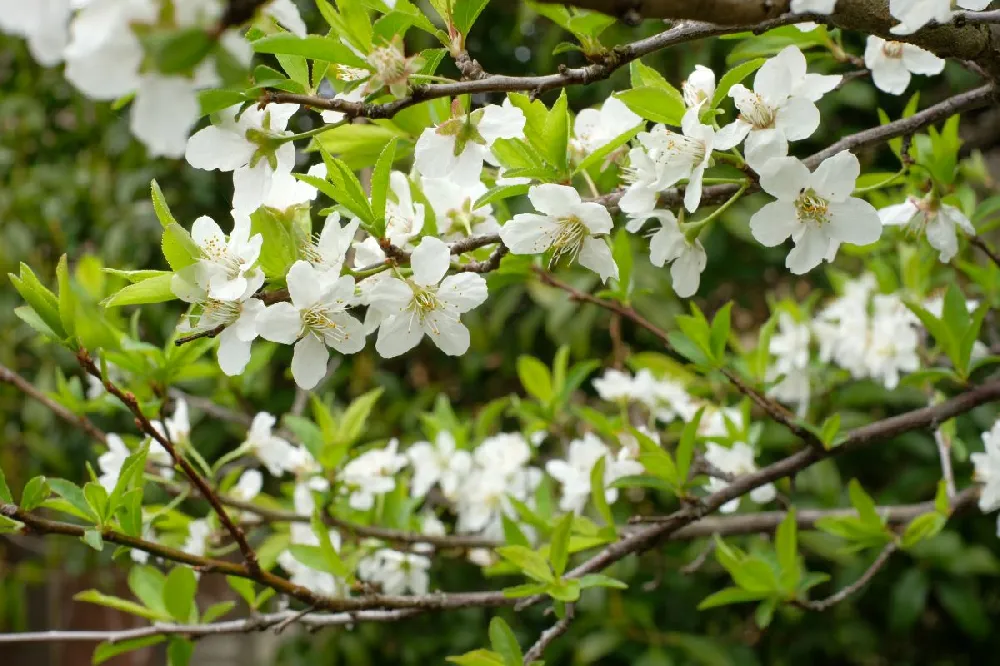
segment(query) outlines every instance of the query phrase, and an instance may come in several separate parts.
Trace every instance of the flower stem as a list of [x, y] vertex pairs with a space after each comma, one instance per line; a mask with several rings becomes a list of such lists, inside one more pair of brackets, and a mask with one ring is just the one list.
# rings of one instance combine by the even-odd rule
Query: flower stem
[[740, 188], [731, 198], [702, 220], [683, 225], [682, 229], [686, 239], [692, 244], [702, 230], [713, 222], [741, 198], [746, 191], [748, 186], [746, 182], [743, 182]]
[[277, 138], [276, 141], [281, 144], [302, 139], [311, 138], [318, 135], [347, 123], [350, 119], [345, 118], [335, 123], [324, 124], [307, 131]]

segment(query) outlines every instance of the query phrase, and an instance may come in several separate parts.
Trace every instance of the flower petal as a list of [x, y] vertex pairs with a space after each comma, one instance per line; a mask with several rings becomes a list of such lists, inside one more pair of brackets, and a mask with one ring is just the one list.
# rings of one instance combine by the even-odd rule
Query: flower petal
[[902, 203], [888, 206], [879, 210], [878, 213], [881, 223], [886, 226], [903, 225], [908, 224], [917, 213], [919, 209], [911, 199], [908, 199]]
[[775, 118], [775, 128], [781, 131], [788, 141], [802, 140], [811, 136], [820, 125], [820, 113], [814, 102], [805, 97], [796, 96], [790, 99], [778, 109]]
[[236, 376], [242, 373], [250, 359], [251, 349], [251, 343], [240, 339], [236, 327], [229, 327], [222, 331], [218, 337], [219, 344], [217, 352], [217, 357], [221, 370], [228, 376]]
[[605, 240], [591, 237], [587, 237], [583, 241], [577, 260], [579, 264], [597, 273], [605, 283], [610, 278], [618, 279], [619, 275], [618, 267], [615, 262], [610, 248]]
[[290, 303], [280, 302], [269, 306], [257, 316], [257, 333], [264, 339], [284, 344], [290, 344], [296, 341], [302, 330], [302, 323], [300, 314], [298, 309]]
[[482, 304], [487, 299], [488, 295], [486, 280], [480, 275], [473, 273], [460, 273], [447, 277], [443, 280], [437, 293], [438, 297], [445, 303], [453, 306], [461, 313], [465, 313]]
[[752, 235], [759, 242], [766, 247], [772, 247], [780, 244], [789, 238], [800, 226], [795, 207], [793, 202], [786, 200], [779, 200], [765, 205], [752, 216], [749, 224]]
[[376, 351], [384, 358], [394, 358], [414, 348], [420, 341], [424, 334], [417, 317], [407, 311], [399, 315], [390, 317], [381, 323], [376, 344]]
[[322, 379], [326, 373], [329, 357], [329, 352], [325, 344], [315, 334], [307, 334], [300, 340], [295, 345], [291, 367], [292, 374], [297, 385], [304, 390], [309, 390], [315, 387]]
[[529, 190], [528, 197], [535, 209], [540, 212], [555, 217], [567, 216], [573, 208], [581, 203], [581, 197], [575, 188], [569, 186], [547, 183], [534, 186]]
[[829, 208], [830, 218], [828, 224], [830, 237], [838, 241], [860, 245], [865, 245], [875, 242], [881, 236], [882, 224], [875, 208], [869, 202], [856, 198], [849, 198], [843, 202], [831, 203]]
[[434, 236], [425, 236], [413, 251], [411, 257], [411, 266], [413, 270], [413, 278], [415, 282], [424, 286], [435, 285], [440, 282], [447, 272], [450, 264], [450, 249], [444, 242]]
[[286, 281], [291, 299], [297, 309], [304, 310], [320, 302], [322, 298], [325, 284], [317, 270], [305, 260], [297, 260], [287, 272]]
[[786, 157], [769, 161], [767, 167], [760, 172], [760, 185], [767, 193], [780, 200], [794, 201], [810, 181], [811, 175], [807, 167], [798, 158]]
[[555, 234], [560, 226], [547, 216], [528, 213], [520, 213], [503, 225], [499, 233], [502, 241], [513, 254], [536, 254], [544, 252], [551, 247]]
[[441, 311], [431, 311], [422, 322], [423, 331], [428, 335], [438, 348], [448, 355], [453, 356], [459, 356], [465, 353], [470, 345], [470, 335], [468, 329], [459, 319]]
[[798, 275], [806, 273], [820, 264], [827, 255], [830, 245], [830, 237], [817, 225], [806, 225], [804, 229], [795, 240], [795, 245], [786, 258], [786, 267], [793, 273]]
[[845, 150], [825, 160], [816, 169], [809, 180], [809, 185], [821, 196], [833, 202], [843, 201], [850, 197], [860, 173], [860, 164], [857, 158], [849, 151]]

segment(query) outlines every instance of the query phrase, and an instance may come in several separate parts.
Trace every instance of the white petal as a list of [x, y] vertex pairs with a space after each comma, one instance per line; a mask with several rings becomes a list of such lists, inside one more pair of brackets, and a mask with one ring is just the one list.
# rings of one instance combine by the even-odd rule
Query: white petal
[[229, 327], [222, 331], [218, 337], [219, 344], [217, 352], [217, 357], [221, 370], [228, 376], [236, 376], [242, 373], [250, 359], [251, 343], [240, 339], [234, 327]]
[[597, 273], [605, 283], [610, 278], [618, 278], [619, 274], [617, 265], [614, 260], [610, 248], [605, 240], [587, 236], [584, 240], [577, 258], [579, 264]]
[[918, 209], [916, 205], [910, 198], [902, 203], [888, 206], [878, 211], [880, 220], [883, 225], [903, 225], [908, 224], [917, 213]]
[[773, 160], [767, 163], [767, 167], [760, 172], [760, 184], [763, 190], [778, 199], [783, 200], [794, 201], [810, 181], [811, 175], [807, 167], [798, 158], [786, 157]]
[[700, 204], [702, 196], [702, 185], [705, 169], [705, 165], [700, 165], [693, 170], [685, 191], [684, 202], [686, 210], [690, 213], [694, 213]]
[[455, 155], [455, 137], [450, 135], [439, 135], [434, 128], [426, 128], [418, 139], [414, 150], [415, 166], [421, 174], [429, 177], [438, 178], [446, 177], [454, 171], [458, 163], [458, 159]]
[[290, 303], [283, 302], [270, 305], [257, 316], [257, 333], [264, 339], [284, 344], [290, 344], [296, 341], [302, 330], [302, 322], [299, 310]]
[[789, 46], [765, 62], [755, 75], [754, 86], [754, 91], [771, 104], [778, 104], [785, 100], [791, 93], [792, 85], [805, 74], [806, 66], [804, 57], [799, 49], [793, 46]]
[[208, 126], [192, 135], [188, 141], [185, 152], [185, 160], [195, 168], [209, 170], [218, 169], [222, 171], [232, 171], [247, 164], [255, 151], [255, 146], [249, 142], [241, 135], [230, 130], [212, 126]]
[[306, 261], [300, 259], [289, 269], [286, 280], [291, 299], [297, 309], [306, 309], [320, 302], [323, 295], [325, 285], [318, 271]]
[[[403, 311], [410, 303], [413, 298], [413, 291], [406, 283], [396, 278], [389, 277], [381, 280], [372, 288], [368, 296], [370, 310], [378, 310], [388, 315], [394, 315]], [[362, 284], [368, 283], [366, 279]]]
[[696, 293], [700, 284], [700, 276], [707, 264], [707, 256], [700, 242], [696, 241], [696, 245], [685, 252], [672, 264], [670, 270], [673, 287], [676, 294], [682, 298], [688, 298]]
[[227, 244], [225, 235], [217, 223], [211, 217], [205, 216], [201, 216], [194, 221], [191, 231], [192, 240], [200, 247], [204, 247], [210, 244], [216, 244], [224, 247]]
[[504, 224], [500, 231], [501, 240], [513, 254], [536, 254], [546, 251], [552, 245], [554, 233], [558, 230], [558, 226], [550, 217], [528, 213], [516, 214], [512, 220]]
[[444, 242], [434, 236], [425, 236], [413, 251], [411, 257], [411, 266], [413, 270], [413, 280], [419, 284], [426, 286], [434, 285], [441, 281], [447, 272], [450, 262], [450, 249]]
[[315, 387], [326, 373], [329, 354], [327, 347], [319, 338], [312, 334], [307, 334], [295, 345], [291, 367], [292, 374], [297, 385], [304, 390], [309, 390]]
[[233, 209], [248, 214], [258, 209], [269, 195], [273, 173], [266, 159], [261, 159], [254, 167], [244, 166], [235, 169], [233, 173], [234, 190], [233, 201]]
[[916, 74], [927, 75], [936, 75], [941, 73], [945, 65], [944, 59], [937, 57], [932, 53], [914, 45], [910, 44], [903, 44], [902, 60], [907, 69]]
[[860, 164], [857, 158], [849, 151], [845, 150], [825, 160], [814, 171], [809, 181], [810, 186], [821, 196], [831, 201], [843, 201], [850, 197], [860, 173]]
[[793, 273], [798, 275], [806, 273], [820, 264], [826, 256], [830, 245], [830, 239], [818, 226], [807, 225], [804, 230], [795, 240], [795, 245], [786, 258], [786, 267]]
[[569, 186], [547, 183], [531, 187], [528, 197], [535, 209], [540, 212], [555, 217], [560, 217], [569, 214], [573, 208], [581, 203], [580, 195], [575, 188]]
[[298, 9], [291, 0], [273, 0], [265, 7], [265, 12], [273, 17], [279, 23], [294, 34], [300, 37], [305, 37], [307, 33], [307, 29]]
[[759, 173], [763, 173], [771, 161], [788, 156], [788, 145], [786, 137], [780, 129], [764, 129], [762, 130], [753, 130], [748, 134], [745, 145], [745, 155], [747, 163]]
[[443, 280], [437, 293], [441, 300], [456, 307], [460, 313], [465, 313], [482, 304], [487, 298], [488, 294], [486, 280], [480, 275], [473, 273], [460, 273], [447, 277]]
[[814, 102], [819, 100], [826, 94], [834, 90], [843, 81], [843, 75], [838, 75], [806, 74], [800, 83], [793, 88], [793, 95], [804, 97]]
[[911, 74], [900, 59], [890, 58], [885, 58], [871, 68], [873, 81], [877, 88], [890, 94], [901, 95], [907, 88], [911, 79]]
[[327, 336], [326, 343], [342, 354], [352, 354], [360, 352], [364, 347], [366, 343], [366, 332], [363, 324], [353, 317], [345, 314], [336, 319], [336, 323], [339, 328], [340, 335], [336, 339], [332, 336]]
[[584, 224], [592, 235], [605, 234], [610, 232], [613, 227], [613, 221], [610, 214], [605, 206], [595, 202], [584, 202], [575, 206], [572, 211]]
[[483, 114], [477, 126], [478, 131], [490, 146], [497, 139], [503, 139], [523, 138], [526, 119], [521, 109], [512, 105], [489, 105], [483, 108]]
[[766, 247], [772, 247], [780, 244], [792, 235], [800, 226], [795, 207], [793, 202], [785, 200], [779, 200], [765, 205], [753, 215], [749, 223], [751, 233], [756, 240]]
[[189, 133], [199, 116], [200, 108], [191, 80], [181, 77], [169, 77], [146, 75], [138, 90], [131, 111], [131, 127], [133, 134], [145, 144], [151, 156], [178, 158], [184, 155]]
[[843, 202], [831, 203], [829, 208], [830, 218], [828, 224], [830, 237], [838, 241], [860, 245], [865, 245], [875, 242], [881, 236], [882, 226], [875, 208], [869, 202], [855, 198], [849, 198]]
[[939, 260], [944, 263], [949, 263], [958, 251], [957, 235], [953, 225], [939, 213], [928, 221], [925, 231], [928, 242], [933, 248], [939, 251]]
[[431, 311], [426, 317], [423, 323], [423, 330], [439, 349], [451, 356], [459, 356], [465, 353], [470, 345], [470, 335], [468, 330], [457, 317], [452, 317], [445, 313], [438, 311]]
[[384, 358], [391, 358], [396, 357], [414, 348], [420, 341], [424, 334], [418, 319], [408, 312], [391, 317], [381, 323], [376, 344], [376, 351]]
[[820, 125], [820, 113], [814, 102], [806, 98], [797, 96], [790, 99], [776, 111], [775, 128], [781, 131], [790, 142], [810, 137]]

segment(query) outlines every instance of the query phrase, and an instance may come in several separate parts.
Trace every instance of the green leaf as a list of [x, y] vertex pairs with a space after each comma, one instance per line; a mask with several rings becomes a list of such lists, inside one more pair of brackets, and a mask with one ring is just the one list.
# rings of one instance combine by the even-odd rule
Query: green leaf
[[561, 579], [549, 583], [546, 589], [547, 593], [555, 600], [569, 603], [577, 601], [579, 599], [581, 592], [580, 582], [575, 579]]
[[730, 332], [732, 302], [730, 301], [718, 311], [713, 319], [710, 330], [709, 340], [711, 353], [714, 360], [720, 363], [725, 360], [725, 351]]
[[736, 587], [729, 587], [712, 594], [707, 597], [700, 602], [697, 609], [702, 610], [727, 605], [754, 601], [758, 601], [767, 596], [767, 592], [756, 592], [750, 591]]
[[454, 0], [452, 8], [452, 14], [453, 24], [460, 33], [464, 35], [468, 34], [476, 20], [483, 10], [488, 4], [489, 0]]
[[164, 228], [161, 243], [161, 247], [164, 257], [174, 272], [178, 271], [194, 263], [200, 255], [200, 251], [188, 232], [175, 222]]
[[81, 538], [82, 541], [90, 547], [99, 552], [103, 550], [103, 539], [100, 531], [93, 529], [86, 530]]
[[683, 96], [656, 70], [644, 64], [639, 60], [633, 60], [629, 66], [630, 85], [632, 88], [651, 87], [662, 89], [678, 99], [683, 105]]
[[382, 394], [384, 389], [380, 387], [363, 394], [354, 400], [345, 411], [340, 423], [338, 435], [339, 442], [345, 443], [348, 447], [357, 441], [365, 429], [370, 414]]
[[204, 623], [210, 623], [232, 611], [236, 604], [232, 601], [224, 601], [213, 604], [206, 609], [202, 615], [201, 621]]
[[568, 109], [568, 99], [564, 88], [548, 114], [541, 139], [542, 146], [544, 147], [543, 154], [547, 161], [561, 171], [566, 172], [568, 167], [569, 114]]
[[20, 508], [25, 511], [30, 511], [42, 504], [47, 499], [50, 494], [50, 486], [45, 476], [36, 476], [28, 481], [22, 492]]
[[693, 458], [696, 441], [698, 437], [698, 431], [705, 407], [701, 407], [691, 420], [685, 424], [681, 437], [675, 452], [676, 480], [678, 486], [686, 486]]
[[781, 568], [781, 581], [784, 588], [790, 592], [794, 592], [798, 586], [802, 576], [802, 571], [798, 554], [796, 512], [793, 508], [788, 511], [786, 516], [779, 525], [776, 531], [775, 546], [777, 553], [779, 567]]
[[492, 648], [501, 656], [505, 664], [509, 666], [521, 666], [523, 662], [523, 655], [514, 633], [503, 619], [495, 616], [491, 621], [489, 627], [489, 635]]
[[325, 561], [327, 566], [326, 570], [338, 577], [343, 578], [349, 577], [351, 573], [350, 567], [346, 565], [334, 547], [329, 534], [329, 530], [323, 522], [318, 509], [312, 515], [311, 527], [319, 542], [320, 551]]
[[539, 553], [523, 546], [504, 546], [497, 549], [497, 553], [503, 558], [509, 561], [516, 566], [527, 576], [540, 582], [547, 583], [553, 581], [554, 577], [548, 563]]
[[170, 570], [165, 582], [163, 599], [166, 609], [175, 620], [182, 623], [197, 621], [197, 610], [195, 606], [195, 596], [197, 589], [197, 580], [191, 568], [183, 565], [176, 565]]
[[586, 171], [604, 161], [607, 157], [630, 141], [640, 132], [644, 129], [645, 123], [643, 122], [628, 130], [619, 135], [595, 151], [586, 156], [579, 164], [573, 172], [573, 175]]
[[504, 659], [497, 653], [483, 649], [479, 649], [459, 656], [455, 656], [447, 657], [446, 661], [457, 664], [460, 666], [506, 666]]
[[99, 523], [103, 525], [108, 516], [109, 505], [108, 504], [109, 499], [107, 491], [101, 484], [93, 482], [88, 482], [84, 487], [83, 491], [88, 505], [96, 516]]
[[517, 361], [517, 372], [522, 384], [527, 392], [544, 404], [548, 404], [552, 399], [554, 394], [551, 376], [549, 370], [542, 362], [535, 358], [527, 355], [521, 355]]
[[256, 598], [255, 586], [254, 582], [248, 579], [234, 576], [227, 576], [226, 581], [233, 590], [237, 592], [250, 608], [254, 608], [254, 602]]
[[615, 524], [613, 515], [607, 501], [605, 483], [605, 475], [606, 459], [602, 456], [597, 461], [591, 470], [590, 477], [591, 498], [598, 513], [610, 528], [615, 529]]
[[169, 616], [164, 600], [164, 594], [167, 578], [162, 572], [151, 566], [135, 566], [129, 571], [128, 586], [131, 591], [146, 607], [155, 611], [165, 617]]
[[105, 595], [96, 590], [89, 590], [78, 593], [73, 596], [73, 600], [91, 603], [108, 607], [128, 613], [154, 621], [169, 621], [171, 618], [146, 607], [131, 601], [112, 596]]
[[156, 180], [155, 179], [150, 182], [152, 200], [154, 211], [164, 230], [172, 224], [177, 224], [177, 221], [171, 212], [163, 194]]
[[183, 638], [171, 637], [167, 650], [168, 666], [188, 666], [192, 656], [194, 648], [193, 642]]
[[673, 126], [679, 126], [685, 112], [685, 108], [682, 97], [675, 90], [671, 93], [660, 87], [643, 86], [618, 93], [615, 96], [634, 112], [644, 118], [660, 123]]
[[901, 542], [902, 548], [907, 549], [922, 541], [930, 538], [938, 534], [943, 528], [947, 521], [947, 517], [936, 511], [932, 511], [921, 515], [912, 520], [907, 526], [903, 534]]
[[755, 620], [759, 628], [764, 629], [770, 625], [778, 602], [776, 598], [770, 598], [765, 600], [759, 605], [755, 611]]
[[627, 589], [628, 585], [623, 582], [606, 575], [600, 574], [588, 574], [579, 578], [579, 582], [582, 589], [586, 589], [594, 587], [598, 587], [618, 589]]
[[250, 235], [260, 234], [262, 238], [261, 248], [258, 263], [267, 278], [272, 279], [283, 279], [287, 274], [289, 269], [299, 257], [295, 239], [291, 227], [292, 223], [277, 211], [266, 207], [261, 207], [250, 215], [251, 224]]
[[254, 51], [261, 53], [292, 55], [300, 56], [312, 60], [318, 60], [346, 65], [351, 67], [367, 69], [367, 63], [354, 53], [348, 46], [338, 39], [316, 35], [309, 35], [305, 37], [299, 37], [289, 33], [283, 33], [262, 38], [253, 42]]
[[169, 301], [177, 298], [171, 287], [172, 277], [171, 272], [137, 282], [127, 286], [102, 301], [102, 305], [107, 308], [119, 307], [129, 305], [151, 304]]
[[766, 58], [758, 58], [743, 63], [734, 67], [724, 74], [720, 80], [712, 100], [710, 109], [715, 109], [719, 107], [728, 95], [731, 88], [738, 83], [740, 83], [762, 66], [766, 62]]
[[12, 494], [7, 484], [2, 468], [0, 468], [0, 501], [10, 504], [14, 503]]
[[520, 185], [509, 185], [492, 188], [484, 194], [473, 204], [472, 209], [474, 210], [496, 202], [510, 198], [527, 194], [531, 186], [530, 184], [524, 184]]
[[97, 666], [114, 657], [125, 653], [159, 644], [167, 638], [162, 635], [152, 635], [113, 643], [105, 642], [99, 644], [96, 648], [92, 656], [92, 665]]
[[95, 513], [83, 489], [66, 480], [56, 478], [48, 481], [51, 490], [68, 502], [72, 506], [83, 515], [88, 517], [91, 522], [97, 522], [99, 518], [99, 514]]
[[503, 589], [504, 596], [510, 598], [521, 598], [546, 593], [547, 585], [539, 583], [529, 583]]
[[566, 569], [569, 552], [569, 540], [572, 528], [573, 520], [573, 514], [570, 513], [565, 515], [554, 528], [552, 535], [550, 544], [549, 559], [553, 570], [557, 577], [561, 577]]
[[22, 262], [19, 275], [8, 274], [14, 287], [48, 329], [53, 332], [53, 337], [60, 340], [66, 337], [60, 314], [58, 300], [55, 294], [41, 283], [30, 268]]
[[395, 159], [397, 140], [392, 138], [382, 152], [375, 166], [372, 178], [371, 193], [371, 208], [375, 219], [373, 231], [377, 237], [384, 236], [386, 223], [385, 218], [386, 202], [392, 166]]
[[76, 305], [76, 299], [71, 287], [67, 257], [64, 253], [57, 264], [56, 273], [58, 285], [58, 305], [61, 321], [64, 328], [68, 335], [72, 336], [74, 332], [74, 324]]
[[877, 526], [881, 528], [885, 523], [878, 514], [876, 510], [876, 506], [873, 500], [865, 491], [856, 479], [852, 479], [849, 483], [849, 495], [852, 505], [857, 511], [862, 522], [872, 527]]

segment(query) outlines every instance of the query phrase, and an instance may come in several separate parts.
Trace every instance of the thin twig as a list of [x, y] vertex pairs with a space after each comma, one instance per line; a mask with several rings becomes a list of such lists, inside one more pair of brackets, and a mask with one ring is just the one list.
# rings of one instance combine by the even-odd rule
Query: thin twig
[[956, 487], [951, 459], [951, 443], [939, 427], [934, 430], [934, 436], [938, 451], [941, 468], [947, 496], [950, 500], [956, 496]]
[[1000, 267], [1000, 255], [988, 245], [984, 239], [977, 235], [969, 236], [970, 243], [981, 251], [998, 267]]
[[134, 394], [123, 391], [107, 378], [103, 376], [100, 370], [86, 350], [82, 349], [77, 352], [78, 361], [89, 374], [102, 381], [107, 391], [118, 398], [129, 410], [135, 418], [136, 424], [142, 432], [157, 441], [169, 454], [174, 463], [178, 465], [219, 517], [220, 522], [237, 544], [250, 572], [254, 574], [261, 572], [255, 551], [249, 543], [242, 529], [234, 523], [221, 503], [218, 496], [208, 483], [178, 451], [171, 441], [155, 428], [142, 410]]
[[567, 631], [575, 616], [575, 609], [574, 604], [566, 604], [564, 617], [556, 622], [553, 626], [543, 632], [535, 643], [524, 656], [524, 664], [527, 666], [541, 659], [544, 652], [551, 643]]
[[890, 558], [899, 548], [897, 541], [893, 540], [888, 543], [868, 569], [854, 582], [826, 599], [815, 601], [801, 601], [795, 604], [808, 610], [823, 611], [843, 601], [866, 586], [887, 563]]
[[77, 415], [38, 389], [26, 379], [6, 366], [0, 365], [0, 381], [11, 384], [25, 394], [44, 405], [58, 417], [70, 424], [81, 429], [94, 439], [106, 445], [107, 441], [107, 435], [84, 415]]

